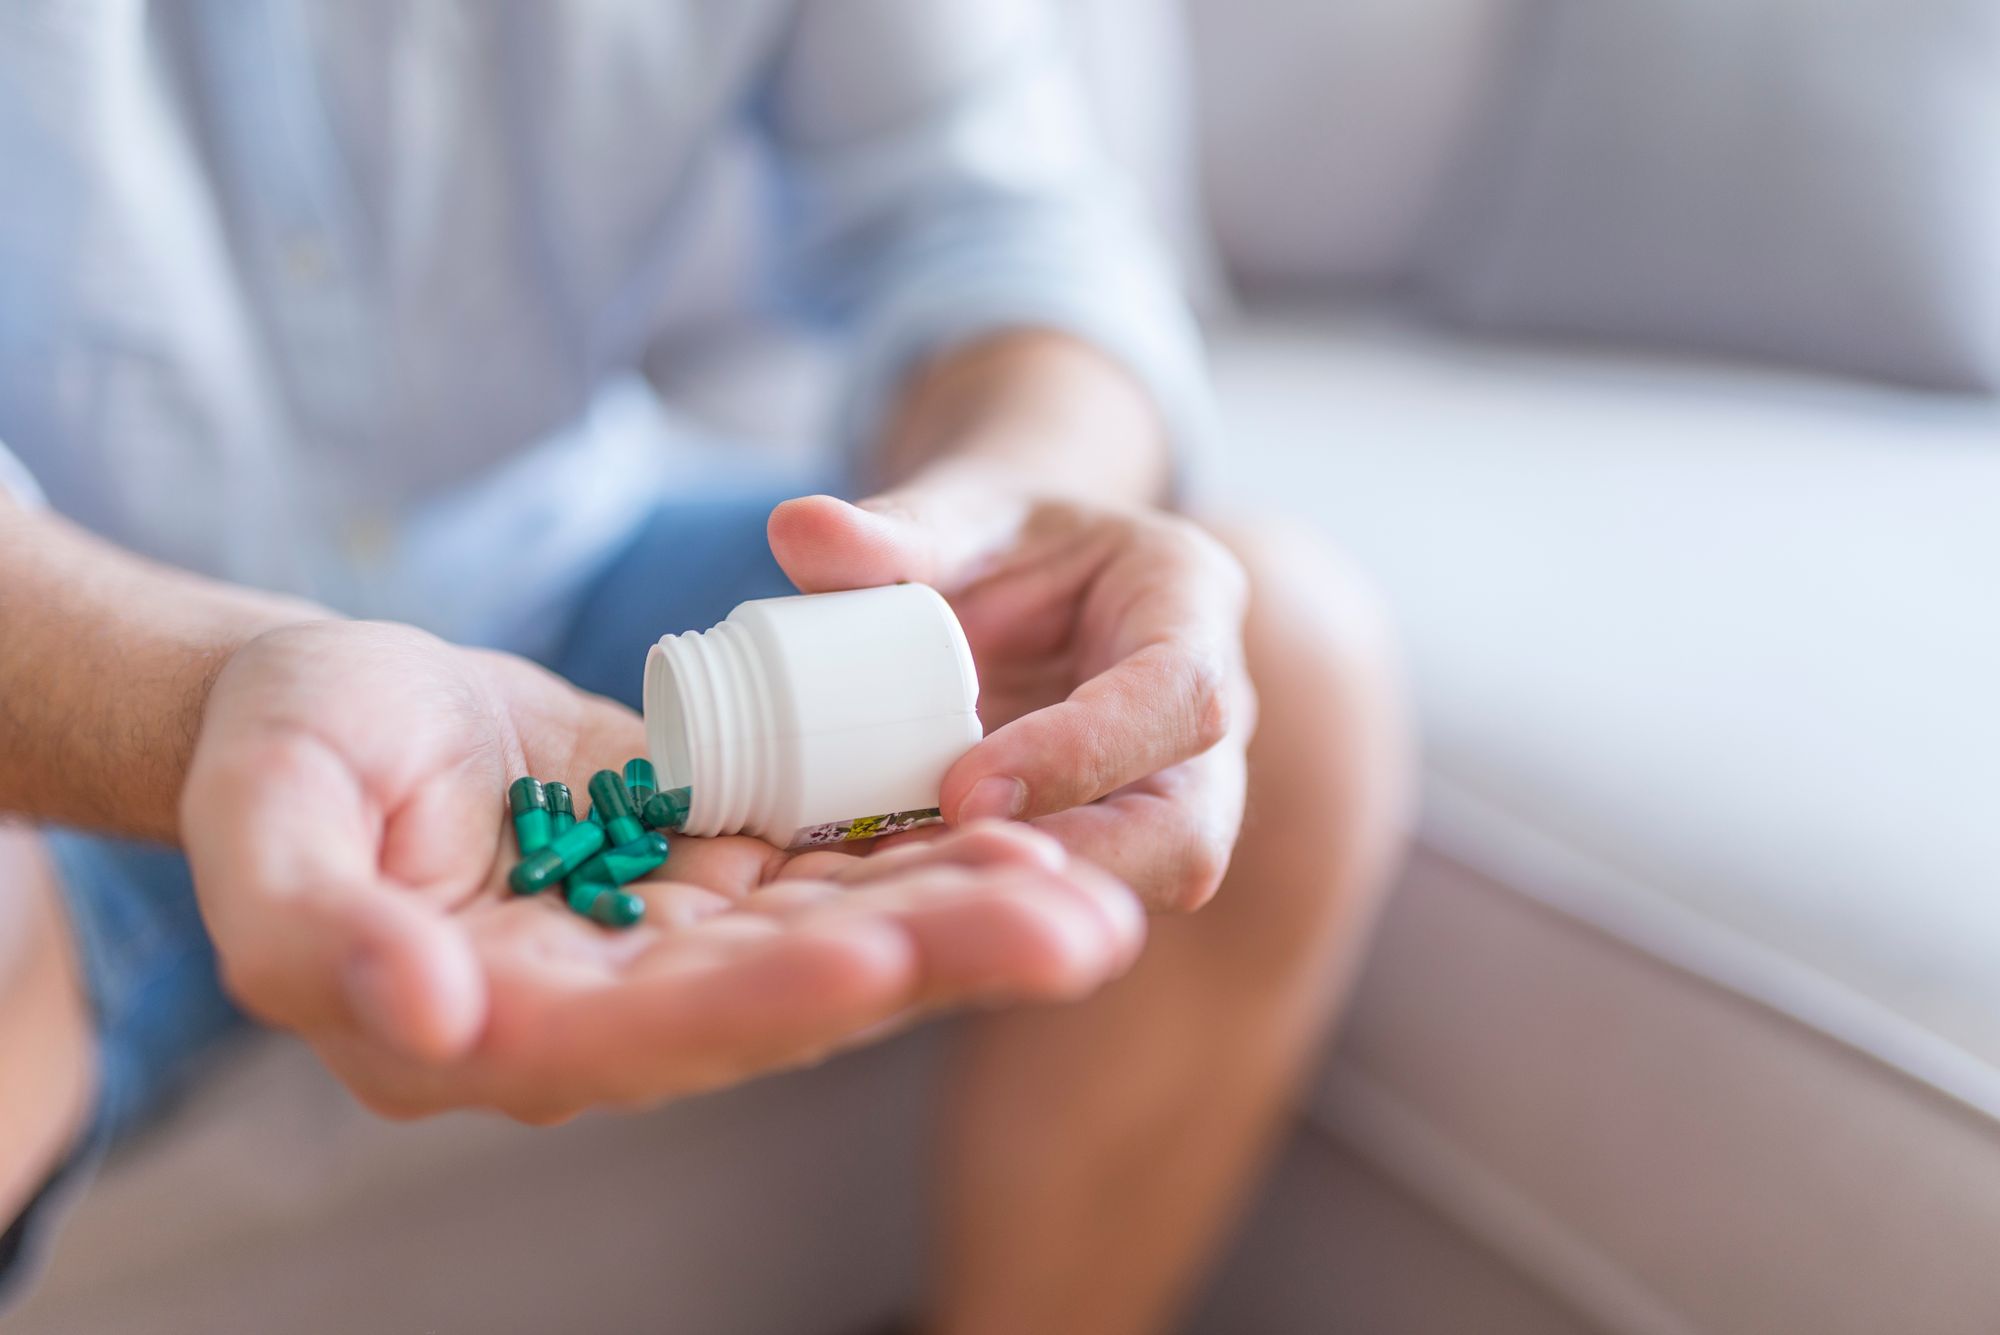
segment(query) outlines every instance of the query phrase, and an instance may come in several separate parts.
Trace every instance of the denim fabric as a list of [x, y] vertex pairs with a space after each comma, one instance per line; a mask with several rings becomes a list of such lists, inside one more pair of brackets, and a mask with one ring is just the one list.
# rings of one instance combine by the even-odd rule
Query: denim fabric
[[190, 1061], [241, 1022], [218, 981], [215, 954], [201, 923], [186, 862], [176, 849], [58, 829], [46, 839], [66, 896], [74, 937], [96, 1020], [101, 1074], [91, 1142], [106, 1145], [130, 1132], [161, 1099]]

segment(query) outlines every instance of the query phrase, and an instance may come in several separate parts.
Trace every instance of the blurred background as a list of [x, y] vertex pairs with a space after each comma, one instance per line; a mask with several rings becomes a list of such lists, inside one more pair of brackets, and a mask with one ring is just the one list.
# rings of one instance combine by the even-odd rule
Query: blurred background
[[[1198, 1332], [1925, 1334], [2000, 1330], [2000, 337], [2000, 2], [1942, 0], [1070, 0], [1103, 126], [1171, 235], [1211, 329], [1226, 422], [1200, 494], [1301, 512], [1356, 554], [1398, 609], [1427, 738], [1424, 828], [1357, 1001], [1278, 1165], [1190, 1326]], [[532, 1132], [473, 1116], [395, 1128], [362, 1115], [302, 1050], [267, 1040], [236, 1056], [192, 1106], [117, 1162], [72, 1219], [46, 1284], [10, 1327], [33, 1335], [261, 1331], [825, 1331], [897, 1311], [916, 1282], [924, 1104], [939, 1040], [923, 1033], [814, 1071], [638, 1117]], [[768, 439], [772, 474], [808, 466], [800, 446], [837, 370], [824, 350], [734, 314], [754, 261], [759, 167], [750, 147], [717, 164], [706, 219], [652, 366], [702, 468], [704, 436]]]

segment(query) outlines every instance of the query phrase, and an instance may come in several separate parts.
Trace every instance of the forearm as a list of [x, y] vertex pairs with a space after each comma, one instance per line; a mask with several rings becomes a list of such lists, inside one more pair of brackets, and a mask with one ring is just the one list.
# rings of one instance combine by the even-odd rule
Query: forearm
[[878, 461], [879, 483], [891, 488], [907, 486], [1070, 497], [1117, 504], [1157, 504], [1165, 498], [1172, 469], [1167, 435], [1157, 410], [1135, 379], [1110, 358], [1071, 336], [1054, 332], [1025, 330], [994, 335], [945, 354], [911, 377], [893, 414]]
[[133, 556], [50, 513], [27, 510], [0, 498], [0, 812], [122, 834], [167, 839], [175, 835], [177, 799], [210, 685], [234, 648], [273, 626], [326, 614], [311, 605], [206, 580]]

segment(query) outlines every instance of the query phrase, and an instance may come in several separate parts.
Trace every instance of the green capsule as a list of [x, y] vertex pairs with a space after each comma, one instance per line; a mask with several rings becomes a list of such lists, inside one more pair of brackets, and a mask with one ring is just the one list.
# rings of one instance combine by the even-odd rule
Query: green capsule
[[646, 801], [658, 788], [656, 771], [650, 760], [641, 757], [629, 760], [624, 767], [623, 776], [635, 811], [642, 809]]
[[630, 843], [603, 851], [591, 861], [601, 864], [614, 884], [621, 885], [643, 878], [664, 863], [668, 854], [667, 836], [649, 830]]
[[623, 928], [635, 925], [643, 919], [645, 912], [645, 901], [639, 896], [623, 890], [613, 889], [600, 893], [591, 904], [588, 914], [593, 920], [610, 927]]
[[544, 889], [560, 880], [598, 852], [606, 841], [604, 829], [586, 822], [574, 826], [549, 842], [547, 846], [518, 864], [509, 875], [510, 884], [518, 894], [532, 894]]
[[681, 787], [655, 793], [643, 803], [642, 821], [651, 828], [679, 830], [684, 827], [691, 803], [691, 787]]
[[601, 854], [590, 858], [573, 870], [564, 880], [564, 899], [576, 912], [587, 916], [591, 905], [599, 893], [618, 888], [601, 862]]
[[518, 846], [524, 859], [547, 847], [553, 833], [548, 802], [544, 786], [536, 778], [523, 776], [509, 787], [508, 799]]
[[564, 783], [552, 782], [545, 785], [552, 827], [552, 836], [561, 834], [576, 825], [571, 790]]
[[572, 910], [604, 925], [616, 927], [630, 927], [644, 917], [645, 901], [639, 896], [620, 889], [604, 878], [602, 872], [588, 866], [567, 880], [566, 900]]
[[668, 849], [666, 836], [650, 831], [632, 843], [600, 852], [575, 869], [565, 881], [565, 897], [570, 909], [610, 926], [630, 926], [644, 914], [643, 900], [618, 888], [643, 877], [664, 863]]
[[616, 771], [606, 769], [593, 774], [588, 785], [593, 804], [593, 813], [601, 810], [608, 843], [614, 847], [630, 844], [644, 834], [644, 828], [637, 818], [629, 791], [622, 776]]
[[593, 804], [586, 816], [587, 821], [596, 825], [601, 829], [604, 825], [604, 820], [602, 812]]

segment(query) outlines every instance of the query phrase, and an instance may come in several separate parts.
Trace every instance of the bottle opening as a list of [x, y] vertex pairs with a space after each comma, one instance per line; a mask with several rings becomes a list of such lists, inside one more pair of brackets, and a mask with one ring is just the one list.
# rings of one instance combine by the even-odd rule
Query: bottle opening
[[642, 690], [644, 717], [649, 751], [658, 769], [662, 789], [691, 786], [693, 780], [690, 748], [682, 687], [674, 673], [670, 659], [659, 645], [655, 644], [648, 654]]

